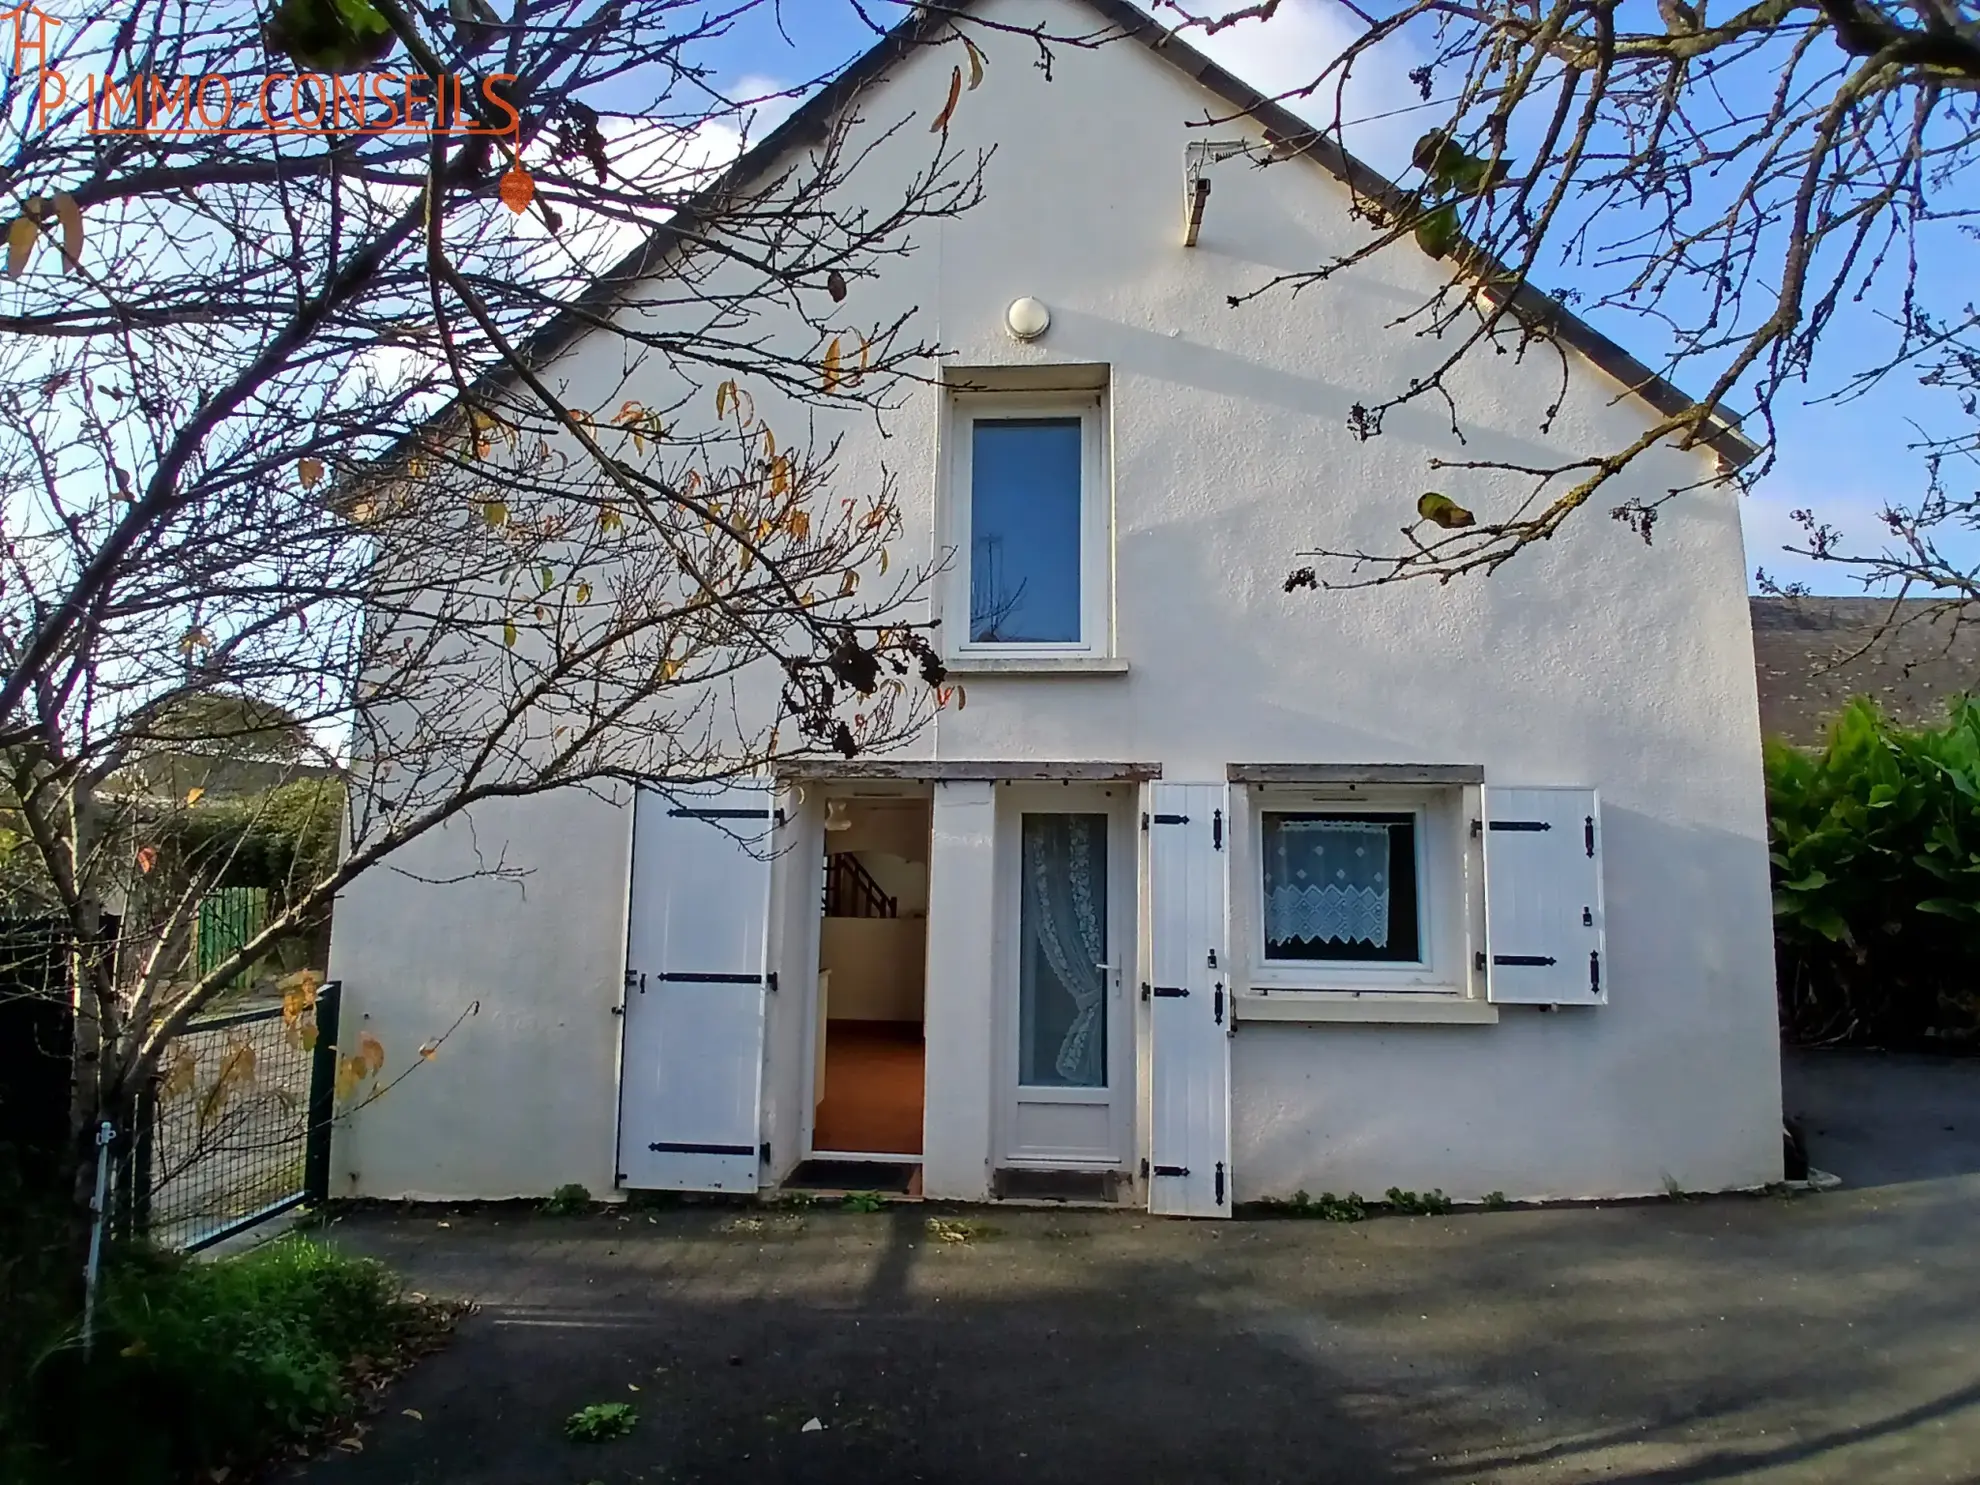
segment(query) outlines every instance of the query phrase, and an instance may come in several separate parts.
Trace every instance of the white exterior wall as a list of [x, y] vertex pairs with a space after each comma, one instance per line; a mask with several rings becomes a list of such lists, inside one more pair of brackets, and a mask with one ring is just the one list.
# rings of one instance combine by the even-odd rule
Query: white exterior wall
[[[1670, 503], [1648, 548], [1602, 514], [1632, 490], [1652, 496], [1699, 478], [1702, 456], [1655, 451], [1556, 538], [1489, 578], [1322, 594], [1281, 591], [1301, 547], [1389, 546], [1433, 483], [1484, 512], [1510, 504], [1521, 487], [1480, 474], [1428, 474], [1430, 456], [1543, 460], [1619, 446], [1644, 426], [1645, 411], [1581, 360], [1551, 435], [1536, 431], [1557, 379], [1548, 358], [1475, 357], [1459, 376], [1465, 443], [1431, 404], [1391, 414], [1382, 437], [1357, 442], [1346, 416], [1431, 365], [1439, 349], [1386, 326], [1437, 283], [1435, 264], [1397, 251], [1327, 286], [1230, 310], [1225, 298], [1361, 240], [1342, 187], [1308, 162], [1219, 168], [1198, 247], [1180, 247], [1184, 121], [1225, 109], [1137, 42], [1061, 53], [1052, 83], [1030, 65], [1029, 43], [984, 35], [991, 69], [955, 113], [952, 144], [994, 150], [982, 208], [921, 231], [916, 251], [846, 303], [848, 324], [919, 306], [913, 332], [951, 347], [954, 367], [1104, 362], [1109, 369], [1118, 676], [966, 676], [967, 709], [944, 712], [909, 751], [945, 759], [1148, 759], [1173, 780], [1220, 781], [1228, 762], [1472, 762], [1492, 784], [1592, 784], [1604, 803], [1610, 1005], [1553, 1014], [1511, 1006], [1490, 1026], [1240, 1025], [1233, 1050], [1235, 1195], [1440, 1187], [1452, 1195], [1589, 1196], [1752, 1185], [1779, 1176], [1778, 1067], [1757, 707], [1736, 494], [1700, 490]], [[491, 1196], [544, 1191], [567, 1179], [610, 1189], [627, 817], [582, 796], [476, 811], [473, 837], [483, 855], [534, 868], [526, 885], [427, 886], [376, 874], [339, 905], [331, 968], [398, 1060], [476, 996], [483, 1011], [428, 1069], [363, 1114], [338, 1155], [353, 1192]], [[929, 1088], [959, 1104], [989, 1077], [964, 1066], [988, 960], [963, 885], [980, 875], [979, 785], [937, 789], [928, 982]], [[885, 465], [901, 476], [909, 532], [896, 558], [936, 558], [939, 392], [922, 388], [892, 418], [890, 440], [849, 419], [843, 469], [854, 483]], [[984, 1103], [929, 1112], [929, 1194], [980, 1195], [976, 1121], [991, 1117]], [[875, 126], [941, 107], [954, 49], [910, 60], [860, 107]], [[881, 192], [925, 160], [929, 136], [912, 125], [862, 175]], [[1052, 330], [1029, 346], [1003, 333], [1003, 307], [1027, 293], [1051, 307]], [[437, 877], [464, 859], [470, 833], [460, 826], [421, 846], [418, 870]], [[998, 20], [1064, 17], [1068, 0], [995, 0]], [[580, 350], [558, 369], [577, 385], [618, 386]], [[1247, 912], [1241, 862], [1232, 907]]]

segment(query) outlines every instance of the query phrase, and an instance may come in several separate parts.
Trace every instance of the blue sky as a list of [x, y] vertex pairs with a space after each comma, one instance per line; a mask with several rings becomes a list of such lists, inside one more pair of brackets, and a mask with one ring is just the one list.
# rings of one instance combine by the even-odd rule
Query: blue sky
[[[1899, 376], [1854, 401], [1836, 404], [1787, 395], [1775, 403], [1781, 445], [1776, 465], [1744, 504], [1749, 569], [1762, 566], [1779, 578], [1805, 581], [1818, 592], [1860, 593], [1865, 590], [1847, 572], [1788, 555], [1780, 549], [1797, 534], [1788, 512], [1805, 506], [1844, 531], [1858, 549], [1876, 545], [1880, 528], [1874, 513], [1887, 499], [1910, 500], [1925, 484], [1924, 462], [1913, 450], [1913, 419], [1938, 424], [1957, 413], [1948, 395], [1918, 386], [1915, 376]], [[833, 70], [865, 49], [873, 38], [848, 3], [786, 0], [779, 28], [769, 10], [749, 15], [699, 57], [722, 81], [752, 93]], [[1226, 31], [1205, 46], [1226, 66], [1266, 92], [1284, 90], [1310, 80], [1334, 53], [1345, 33], [1325, 0], [1284, 0], [1275, 19]], [[1350, 137], [1350, 145], [1392, 174], [1405, 167], [1409, 145], [1425, 125], [1399, 59], [1391, 76], [1364, 68], [1350, 97], [1350, 109], [1359, 117], [1378, 116]], [[1830, 386], [1879, 341], [1874, 305], [1843, 309], [1824, 346]], [[1590, 312], [1596, 326], [1647, 359], [1658, 349], [1655, 325], [1625, 311]], [[1957, 262], [1951, 255], [1924, 269], [1941, 305], [1964, 301], [1953, 275]], [[1060, 63], [1065, 81], [1076, 82], [1080, 54], [1066, 49]], [[1980, 562], [1980, 537], [1948, 543], [1956, 552]], [[891, 20], [901, 8], [884, 0], [867, 8], [876, 19]], [[1548, 288], [1575, 287], [1576, 276], [1563, 269]], [[1213, 0], [1197, 0], [1199, 11], [1227, 9]]]

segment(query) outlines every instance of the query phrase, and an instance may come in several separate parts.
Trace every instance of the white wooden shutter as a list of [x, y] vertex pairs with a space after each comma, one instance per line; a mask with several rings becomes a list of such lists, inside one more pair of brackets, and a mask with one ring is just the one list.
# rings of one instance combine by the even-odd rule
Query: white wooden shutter
[[1608, 993], [1601, 874], [1602, 833], [1598, 798], [1595, 790], [1563, 787], [1490, 788], [1484, 789], [1487, 996], [1493, 1002], [1564, 1005], [1605, 1005]]
[[746, 782], [671, 795], [642, 789], [635, 803], [622, 1057], [618, 1171], [622, 1185], [637, 1188], [753, 1193], [759, 1185], [760, 1107], [772, 818], [769, 787]]
[[1228, 1216], [1231, 1208], [1229, 1035], [1232, 1022], [1226, 922], [1229, 803], [1227, 785], [1156, 782], [1149, 788], [1150, 959], [1145, 990], [1150, 1006], [1151, 1109], [1148, 1184], [1150, 1212], [1169, 1215]]

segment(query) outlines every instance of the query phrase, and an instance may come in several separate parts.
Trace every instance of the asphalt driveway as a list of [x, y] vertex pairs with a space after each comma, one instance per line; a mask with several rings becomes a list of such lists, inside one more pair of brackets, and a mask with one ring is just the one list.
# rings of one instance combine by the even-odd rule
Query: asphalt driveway
[[[1788, 1103], [1809, 1128], [1812, 1159], [1855, 1183], [1827, 1194], [1380, 1219], [1352, 1226], [1313, 1221], [1161, 1222], [1130, 1214], [1008, 1209], [956, 1214], [905, 1205], [874, 1213], [693, 1208], [557, 1218], [514, 1212], [365, 1214], [337, 1224], [339, 1240], [392, 1260], [416, 1287], [478, 1300], [454, 1345], [401, 1382], [358, 1443], [306, 1468], [308, 1485], [581, 1485], [593, 1481], [1163, 1481], [1823, 1482], [1980, 1481], [1980, 1266], [1972, 1259], [1977, 1225], [1980, 1134], [1980, 1064], [1840, 1059], [1791, 1066]], [[568, 1413], [601, 1401], [631, 1403], [638, 1423], [614, 1442], [573, 1445], [560, 1432]], [[930, 1219], [976, 1223], [959, 1243], [930, 1228]]]

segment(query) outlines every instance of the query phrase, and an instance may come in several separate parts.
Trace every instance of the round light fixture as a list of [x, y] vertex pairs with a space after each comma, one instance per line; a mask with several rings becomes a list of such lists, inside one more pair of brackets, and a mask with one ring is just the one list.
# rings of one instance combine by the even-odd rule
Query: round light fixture
[[1046, 332], [1050, 324], [1050, 314], [1046, 306], [1036, 298], [1026, 296], [1014, 300], [1007, 309], [1006, 323], [1011, 336], [1022, 341], [1034, 340]]

